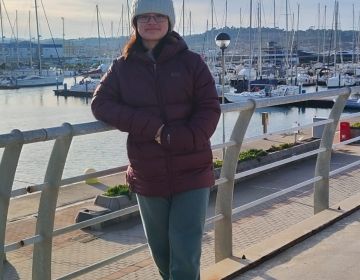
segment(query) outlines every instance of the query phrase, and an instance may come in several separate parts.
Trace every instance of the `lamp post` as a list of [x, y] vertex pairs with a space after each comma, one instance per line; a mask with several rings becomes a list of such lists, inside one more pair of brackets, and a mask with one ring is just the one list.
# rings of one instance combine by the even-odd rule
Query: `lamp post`
[[[229, 45], [231, 40], [229, 35], [226, 33], [220, 33], [216, 36], [215, 41], [217, 46], [221, 49], [222, 55], [222, 73], [221, 77], [222, 89], [222, 104], [226, 103], [225, 102], [224, 94], [225, 82], [225, 58], [224, 54], [225, 50]], [[223, 143], [225, 143], [225, 118], [224, 113], [222, 117], [223, 133]], [[223, 148], [223, 152], [222, 156], [224, 161], [225, 149], [226, 148]]]

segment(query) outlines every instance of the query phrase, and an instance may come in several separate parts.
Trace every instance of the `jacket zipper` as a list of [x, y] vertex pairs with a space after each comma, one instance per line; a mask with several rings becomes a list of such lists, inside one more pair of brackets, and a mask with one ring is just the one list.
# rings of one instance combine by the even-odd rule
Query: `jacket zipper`
[[[159, 90], [158, 81], [157, 68], [157, 64], [153, 62], [153, 66], [155, 77], [155, 90], [157, 98], [158, 104], [159, 104], [162, 117], [166, 125], [168, 121], [167, 116], [165, 110], [165, 106], [162, 95], [160, 94]], [[171, 165], [171, 158], [168, 151], [166, 150], [165, 149], [166, 159], [166, 168], [168, 176], [167, 175], [167, 180], [169, 188], [170, 194], [171, 196], [173, 193], [173, 189], [171, 179], [173, 177]], [[170, 139], [170, 135], [167, 135], [167, 139], [166, 139], [169, 143]]]

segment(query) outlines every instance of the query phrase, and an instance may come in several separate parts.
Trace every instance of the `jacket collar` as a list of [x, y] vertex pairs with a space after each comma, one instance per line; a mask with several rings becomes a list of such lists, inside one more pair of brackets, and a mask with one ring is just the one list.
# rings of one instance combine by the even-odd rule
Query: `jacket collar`
[[[163, 48], [161, 50], [159, 55], [156, 60], [157, 63], [161, 63], [166, 61], [170, 59], [179, 53], [183, 51], [188, 49], [188, 47], [186, 43], [180, 35], [174, 31], [172, 31], [164, 44]], [[150, 58], [146, 52], [137, 52], [133, 54], [133, 58], [153, 63], [153, 62]]]

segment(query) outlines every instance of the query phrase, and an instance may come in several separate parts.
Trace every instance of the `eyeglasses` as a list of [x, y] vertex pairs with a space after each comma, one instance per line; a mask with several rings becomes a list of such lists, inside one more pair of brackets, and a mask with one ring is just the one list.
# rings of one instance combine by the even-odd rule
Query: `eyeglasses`
[[168, 17], [164, 15], [160, 14], [149, 15], [145, 14], [143, 15], [141, 15], [137, 16], [137, 21], [140, 23], [149, 23], [152, 18], [153, 18], [156, 23], [161, 23], [167, 21], [168, 21]]

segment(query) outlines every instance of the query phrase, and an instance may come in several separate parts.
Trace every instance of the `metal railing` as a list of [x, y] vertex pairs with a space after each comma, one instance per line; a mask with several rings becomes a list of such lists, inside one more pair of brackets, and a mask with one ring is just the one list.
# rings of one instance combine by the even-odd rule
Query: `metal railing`
[[[359, 165], [359, 161], [330, 172], [330, 160], [335, 132], [345, 105], [350, 93], [360, 92], [360, 87], [353, 87], [321, 92], [263, 99], [249, 100], [245, 102], [222, 105], [222, 112], [240, 111], [240, 113], [232, 131], [229, 141], [212, 146], [214, 150], [225, 148], [225, 153], [220, 178], [215, 181], [218, 188], [215, 209], [215, 216], [207, 219], [206, 223], [215, 223], [215, 258], [216, 262], [232, 256], [232, 215], [313, 183], [314, 187], [314, 210], [315, 214], [329, 207], [329, 177]], [[21, 132], [17, 129], [8, 134], [0, 135], [0, 148], [5, 148], [0, 164], [0, 279], [3, 279], [3, 262], [6, 253], [16, 250], [25, 246], [34, 245], [32, 279], [51, 279], [51, 269], [52, 239], [57, 236], [93, 225], [138, 211], [137, 205], [72, 225], [54, 230], [54, 220], [57, 200], [60, 187], [68, 184], [82, 181], [88, 178], [102, 176], [124, 171], [124, 167], [116, 168], [66, 179], [61, 179], [70, 146], [73, 138], [82, 135], [104, 132], [115, 129], [99, 122], [71, 125], [66, 123], [59, 127]], [[319, 148], [313, 151], [294, 156], [244, 172], [236, 173], [238, 158], [247, 128], [255, 109], [329, 97], [336, 98], [328, 119], [321, 121], [297, 127], [297, 130], [318, 126], [323, 126], [323, 132]], [[236, 179], [317, 154], [317, 163], [315, 169], [315, 176], [311, 179], [234, 209], [232, 207], [234, 184]], [[43, 184], [19, 190], [12, 190], [15, 174], [22, 148], [25, 144], [41, 142], [55, 140], [48, 165]], [[31, 192], [41, 192], [35, 235], [11, 244], [5, 245], [5, 236], [10, 199]], [[146, 248], [145, 244], [64, 276], [58, 279], [69, 279], [86, 273], [135, 253]], [[294, 128], [290, 128], [245, 139], [249, 142], [280, 133], [293, 132]], [[335, 145], [343, 145], [359, 140], [357, 137]], [[359, 117], [360, 114], [353, 114], [345, 118]]]

